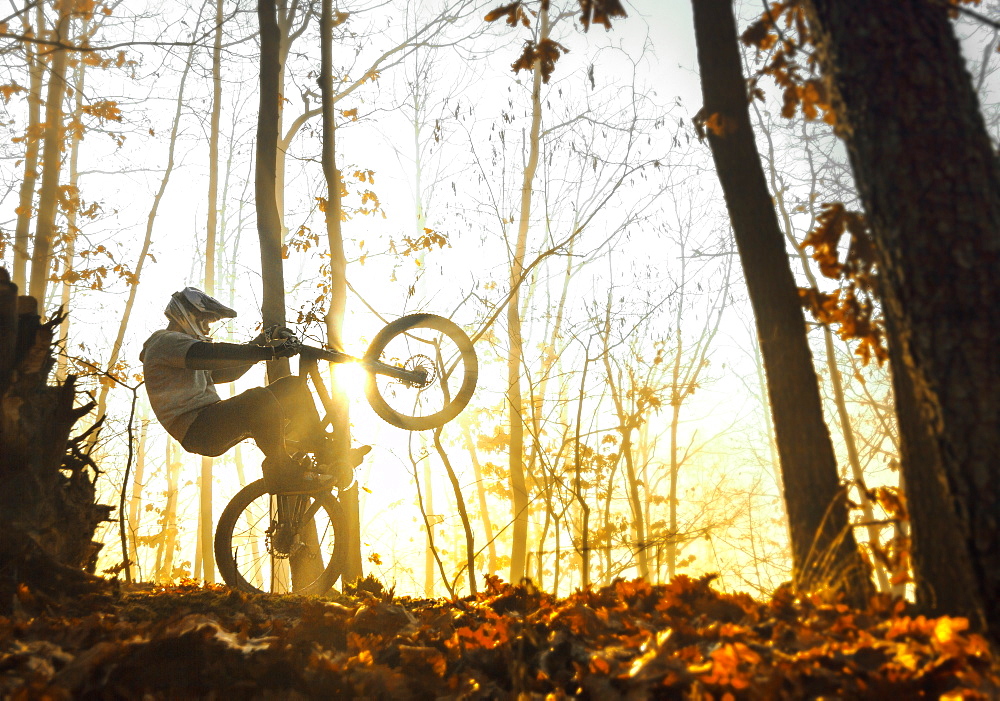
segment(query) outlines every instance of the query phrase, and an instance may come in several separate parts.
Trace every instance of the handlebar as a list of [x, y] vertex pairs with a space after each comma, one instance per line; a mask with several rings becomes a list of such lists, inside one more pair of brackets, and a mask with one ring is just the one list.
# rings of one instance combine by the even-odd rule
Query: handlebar
[[333, 363], [357, 363], [366, 371], [372, 374], [378, 374], [387, 376], [417, 387], [422, 387], [428, 384], [428, 373], [426, 369], [418, 367], [411, 369], [393, 365], [389, 365], [376, 360], [368, 360], [355, 357], [343, 352], [311, 346], [304, 345], [300, 346], [300, 354], [307, 360], [321, 360]]

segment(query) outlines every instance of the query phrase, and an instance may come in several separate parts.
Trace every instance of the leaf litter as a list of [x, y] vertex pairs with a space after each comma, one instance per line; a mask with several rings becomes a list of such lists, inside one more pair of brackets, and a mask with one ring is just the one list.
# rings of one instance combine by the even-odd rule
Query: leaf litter
[[384, 592], [322, 598], [247, 594], [224, 587], [187, 582], [178, 586], [121, 588], [114, 593], [40, 605], [23, 589], [13, 615], [0, 619], [0, 697], [12, 699], [294, 699], [327, 698], [410, 699], [599, 699], [603, 700], [668, 699], [734, 701], [749, 699], [987, 699], [1000, 697], [1000, 674], [987, 642], [961, 618], [916, 616], [907, 602], [878, 597], [865, 612], [816, 596], [797, 596], [783, 587], [767, 602], [712, 589], [710, 575], [697, 579], [681, 576], [665, 586], [624, 580], [557, 599], [525, 583], [515, 586], [487, 576], [485, 592], [456, 601], [403, 599]]

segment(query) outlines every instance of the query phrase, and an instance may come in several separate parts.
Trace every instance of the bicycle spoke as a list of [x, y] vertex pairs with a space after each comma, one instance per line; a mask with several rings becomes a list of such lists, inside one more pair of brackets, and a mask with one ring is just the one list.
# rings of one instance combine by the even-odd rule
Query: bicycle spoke
[[261, 590], [277, 593], [295, 591], [323, 592], [335, 581], [343, 565], [344, 553], [337, 548], [336, 534], [343, 517], [339, 505], [331, 495], [303, 496], [270, 496], [264, 489], [261, 480], [240, 492], [223, 512], [216, 540], [216, 549], [221, 571], [228, 584], [249, 590]]

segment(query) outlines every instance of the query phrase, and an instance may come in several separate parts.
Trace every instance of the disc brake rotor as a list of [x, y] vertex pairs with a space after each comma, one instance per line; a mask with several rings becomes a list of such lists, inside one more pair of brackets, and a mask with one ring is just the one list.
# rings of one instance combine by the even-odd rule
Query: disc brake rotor
[[270, 526], [265, 533], [266, 550], [276, 559], [286, 559], [290, 557], [292, 549], [293, 530], [288, 526], [279, 522], [272, 522]]
[[437, 372], [435, 364], [433, 360], [427, 356], [419, 354], [410, 357], [404, 364], [403, 368], [409, 371], [422, 370], [426, 376], [422, 383], [405, 381], [401, 381], [405, 386], [421, 390], [431, 385], [437, 377]]

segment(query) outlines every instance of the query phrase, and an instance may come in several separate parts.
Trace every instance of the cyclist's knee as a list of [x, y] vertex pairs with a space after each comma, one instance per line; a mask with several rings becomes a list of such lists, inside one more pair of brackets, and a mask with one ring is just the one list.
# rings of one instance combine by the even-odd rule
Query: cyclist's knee
[[309, 391], [304, 377], [298, 376], [285, 376], [269, 384], [265, 389], [270, 392], [275, 399], [284, 407], [288, 408], [305, 400], [309, 395]]
[[298, 375], [289, 375], [277, 379], [267, 385], [267, 389], [275, 393], [279, 393], [287, 391], [293, 392], [302, 390], [306, 388], [306, 379]]
[[266, 418], [271, 418], [281, 416], [282, 412], [282, 407], [276, 396], [267, 387], [258, 387], [247, 390], [241, 395], [246, 405], [247, 414], [250, 416], [258, 416]]

